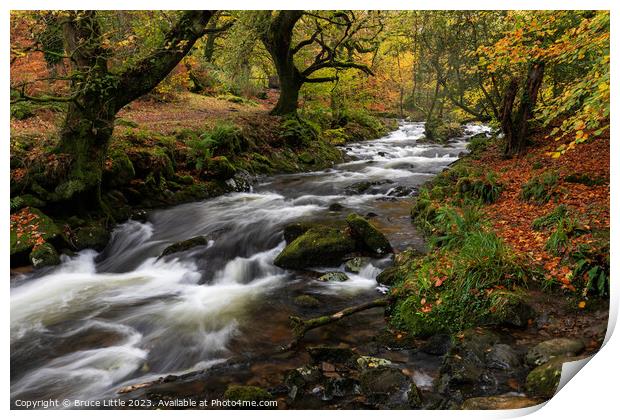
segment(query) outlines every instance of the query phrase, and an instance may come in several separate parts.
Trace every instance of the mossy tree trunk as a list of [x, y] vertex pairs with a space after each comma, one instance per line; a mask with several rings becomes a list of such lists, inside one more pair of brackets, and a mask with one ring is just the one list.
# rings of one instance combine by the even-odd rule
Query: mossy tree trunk
[[58, 188], [63, 193], [56, 196], [61, 200], [76, 199], [90, 200], [95, 197], [95, 206], [100, 204], [100, 184], [104, 161], [113, 131], [115, 116], [122, 107], [155, 88], [189, 51], [202, 34], [213, 12], [209, 11], [185, 11], [179, 20], [165, 35], [161, 46], [121, 74], [109, 72], [107, 60], [110, 54], [103, 46], [101, 32], [96, 11], [71, 12], [64, 24], [65, 47], [71, 58], [72, 73], [71, 97], [57, 148], [58, 153], [67, 154], [70, 158], [70, 164]]
[[504, 153], [505, 157], [511, 157], [517, 154], [521, 154], [527, 149], [529, 130], [530, 126], [529, 122], [533, 115], [544, 74], [544, 62], [535, 62], [530, 65], [517, 111], [513, 112], [514, 105], [519, 89], [518, 80], [513, 78], [510, 82], [505, 92], [503, 107], [501, 124], [505, 139], [505, 144]]

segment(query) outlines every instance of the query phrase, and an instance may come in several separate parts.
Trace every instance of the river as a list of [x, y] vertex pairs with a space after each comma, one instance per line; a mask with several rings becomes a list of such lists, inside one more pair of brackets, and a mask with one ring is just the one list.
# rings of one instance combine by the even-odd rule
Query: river
[[[310, 273], [285, 270], [272, 265], [273, 259], [284, 247], [283, 226], [298, 220], [328, 221], [342, 219], [351, 211], [367, 216], [386, 234], [396, 250], [423, 246], [423, 240], [411, 225], [409, 217], [410, 197], [397, 197], [405, 188], [414, 190], [450, 164], [465, 150], [468, 138], [489, 128], [472, 124], [466, 126], [465, 134], [444, 146], [417, 142], [423, 138], [424, 123], [401, 122], [397, 130], [380, 139], [345, 145], [346, 162], [322, 171], [272, 176], [260, 179], [250, 192], [237, 193], [151, 212], [147, 222], [129, 221], [116, 227], [107, 248], [99, 254], [87, 249], [72, 257], [62, 256], [62, 265], [11, 278], [11, 399], [73, 399], [90, 400], [113, 396], [120, 387], [169, 375], [204, 369], [235, 360], [253, 361], [226, 373], [228, 378], [264, 379], [298, 363], [304, 356], [277, 358], [274, 349], [290, 340], [289, 315], [315, 316], [371, 299], [387, 291], [374, 278], [389, 262], [389, 258], [374, 260], [358, 274], [350, 274], [350, 281], [334, 283], [317, 282]], [[370, 312], [308, 335], [309, 342], [345, 343], [353, 346], [376, 334], [383, 327], [380, 311]], [[209, 239], [209, 244], [158, 260], [161, 251], [172, 243], [205, 234]], [[311, 294], [322, 303], [317, 309], [299, 308], [293, 299], [300, 294]], [[350, 187], [365, 181], [373, 183], [364, 192], [354, 194]], [[428, 380], [423, 372], [417, 372], [419, 385]]]

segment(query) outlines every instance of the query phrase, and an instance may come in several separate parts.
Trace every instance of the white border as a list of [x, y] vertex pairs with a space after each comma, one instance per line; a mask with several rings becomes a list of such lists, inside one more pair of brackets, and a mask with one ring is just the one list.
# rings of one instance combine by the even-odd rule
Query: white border
[[[200, 411], [131, 411], [119, 412], [91, 411], [87, 412], [71, 411], [10, 411], [11, 416], [23, 418], [33, 418], [41, 416], [51, 419], [81, 418], [85, 415], [94, 419], [114, 417], [130, 418], [178, 417], [202, 419], [224, 418], [238, 415], [261, 419], [297, 417], [301, 418], [352, 417], [370, 419], [385, 415], [391, 418], [422, 419], [452, 418], [465, 419], [510, 418], [531, 414], [528, 418], [539, 419], [557, 418], [582, 420], [592, 418], [605, 419], [615, 417], [620, 404], [617, 385], [620, 374], [619, 362], [620, 342], [616, 335], [612, 335], [618, 312], [619, 289], [614, 275], [617, 271], [612, 263], [612, 291], [610, 321], [606, 343], [599, 353], [590, 360], [587, 367], [565, 385], [554, 398], [541, 408], [510, 411], [474, 412], [470, 411], [394, 411], [380, 413], [373, 411], [342, 412], [326, 411], [317, 412], [299, 411], [258, 411], [254, 412]], [[104, 2], [66, 0], [62, 1], [44, 1], [22, 0], [2, 4], [3, 13], [0, 26], [3, 39], [0, 51], [4, 61], [2, 83], [2, 137], [5, 149], [0, 162], [5, 187], [3, 191], [5, 198], [0, 217], [5, 234], [9, 232], [9, 141], [9, 10], [40, 9], [197, 9], [205, 8], [216, 9], [378, 9], [387, 10], [410, 9], [599, 9], [612, 10], [612, 76], [611, 80], [612, 98], [618, 93], [618, 82], [615, 62], [618, 52], [616, 44], [618, 21], [616, 14], [620, 8], [618, 1], [548, 0], [514, 0], [501, 2], [485, 0], [451, 1], [425, 0], [409, 1], [385, 0], [378, 2], [365, 0], [355, 1], [330, 0], [298, 1], [293, 3], [289, 1], [190, 1], [184, 0], [166, 1], [156, 0], [131, 2], [114, 0]], [[9, 252], [8, 240], [3, 240], [0, 249], [2, 269], [6, 276], [3, 291], [5, 304], [2, 313], [5, 340], [2, 349], [4, 395], [1, 401], [4, 410], [9, 411], [10, 368], [9, 321]], [[618, 215], [620, 211], [617, 194], [618, 180], [617, 170], [620, 156], [617, 141], [611, 141], [611, 215]], [[618, 233], [616, 227], [617, 217], [612, 219], [612, 262], [617, 255]], [[611, 128], [612, 138], [617, 139], [619, 130], [614, 119]], [[616, 103], [613, 99], [611, 116], [616, 116]]]

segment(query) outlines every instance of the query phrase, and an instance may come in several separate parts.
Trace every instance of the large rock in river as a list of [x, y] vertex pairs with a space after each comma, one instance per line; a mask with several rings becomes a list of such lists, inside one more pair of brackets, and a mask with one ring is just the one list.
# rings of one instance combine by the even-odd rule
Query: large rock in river
[[356, 250], [356, 242], [352, 237], [341, 229], [323, 226], [315, 226], [299, 236], [286, 246], [280, 254], [274, 259], [274, 264], [282, 268], [301, 269], [310, 267], [339, 265], [346, 255], [352, 253]]
[[384, 255], [392, 252], [392, 248], [387, 238], [367, 220], [363, 217], [355, 213], [353, 213], [347, 216], [346, 221], [354, 236], [366, 249], [374, 254], [380, 255]]

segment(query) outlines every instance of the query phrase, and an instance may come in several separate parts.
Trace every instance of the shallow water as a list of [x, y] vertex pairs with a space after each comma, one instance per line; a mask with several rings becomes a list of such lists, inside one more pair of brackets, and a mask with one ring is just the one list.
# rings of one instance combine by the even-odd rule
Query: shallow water
[[[395, 187], [418, 187], [459, 157], [469, 136], [489, 130], [485, 127], [468, 124], [465, 135], [444, 146], [417, 143], [423, 136], [423, 123], [402, 122], [397, 130], [382, 139], [346, 145], [347, 162], [323, 171], [275, 176], [263, 179], [249, 192], [228, 194], [217, 198], [152, 212], [147, 223], [130, 221], [116, 227], [108, 247], [100, 254], [86, 249], [73, 258], [64, 257], [60, 266], [13, 278], [11, 292], [11, 399], [97, 399], [113, 395], [123, 385], [215, 366], [232, 359], [261, 360], [240, 374], [258, 380], [296, 364], [302, 356], [284, 361], [273, 361], [274, 349], [292, 339], [287, 318], [292, 313], [310, 316], [329, 312], [379, 296], [386, 289], [376, 284], [375, 276], [389, 263], [389, 258], [375, 260], [344, 283], [320, 283], [307, 273], [279, 269], [271, 263], [284, 245], [282, 230], [287, 223], [300, 220], [334, 221], [343, 219], [351, 210], [363, 215], [374, 213], [373, 222], [385, 233], [397, 250], [424, 244], [409, 222], [410, 198], [392, 196]], [[370, 311], [308, 335], [308, 341], [342, 343], [354, 346], [367, 340], [382, 326], [381, 311]], [[161, 259], [156, 258], [169, 244], [199, 235], [209, 236], [209, 244]], [[300, 294], [310, 294], [320, 299], [320, 309], [301, 309], [292, 302]], [[378, 182], [362, 194], [347, 195], [347, 187], [362, 181]], [[412, 374], [415, 382], [424, 387], [431, 381], [428, 373], [420, 369]], [[341, 212], [329, 211], [328, 207], [335, 202], [345, 207]]]

